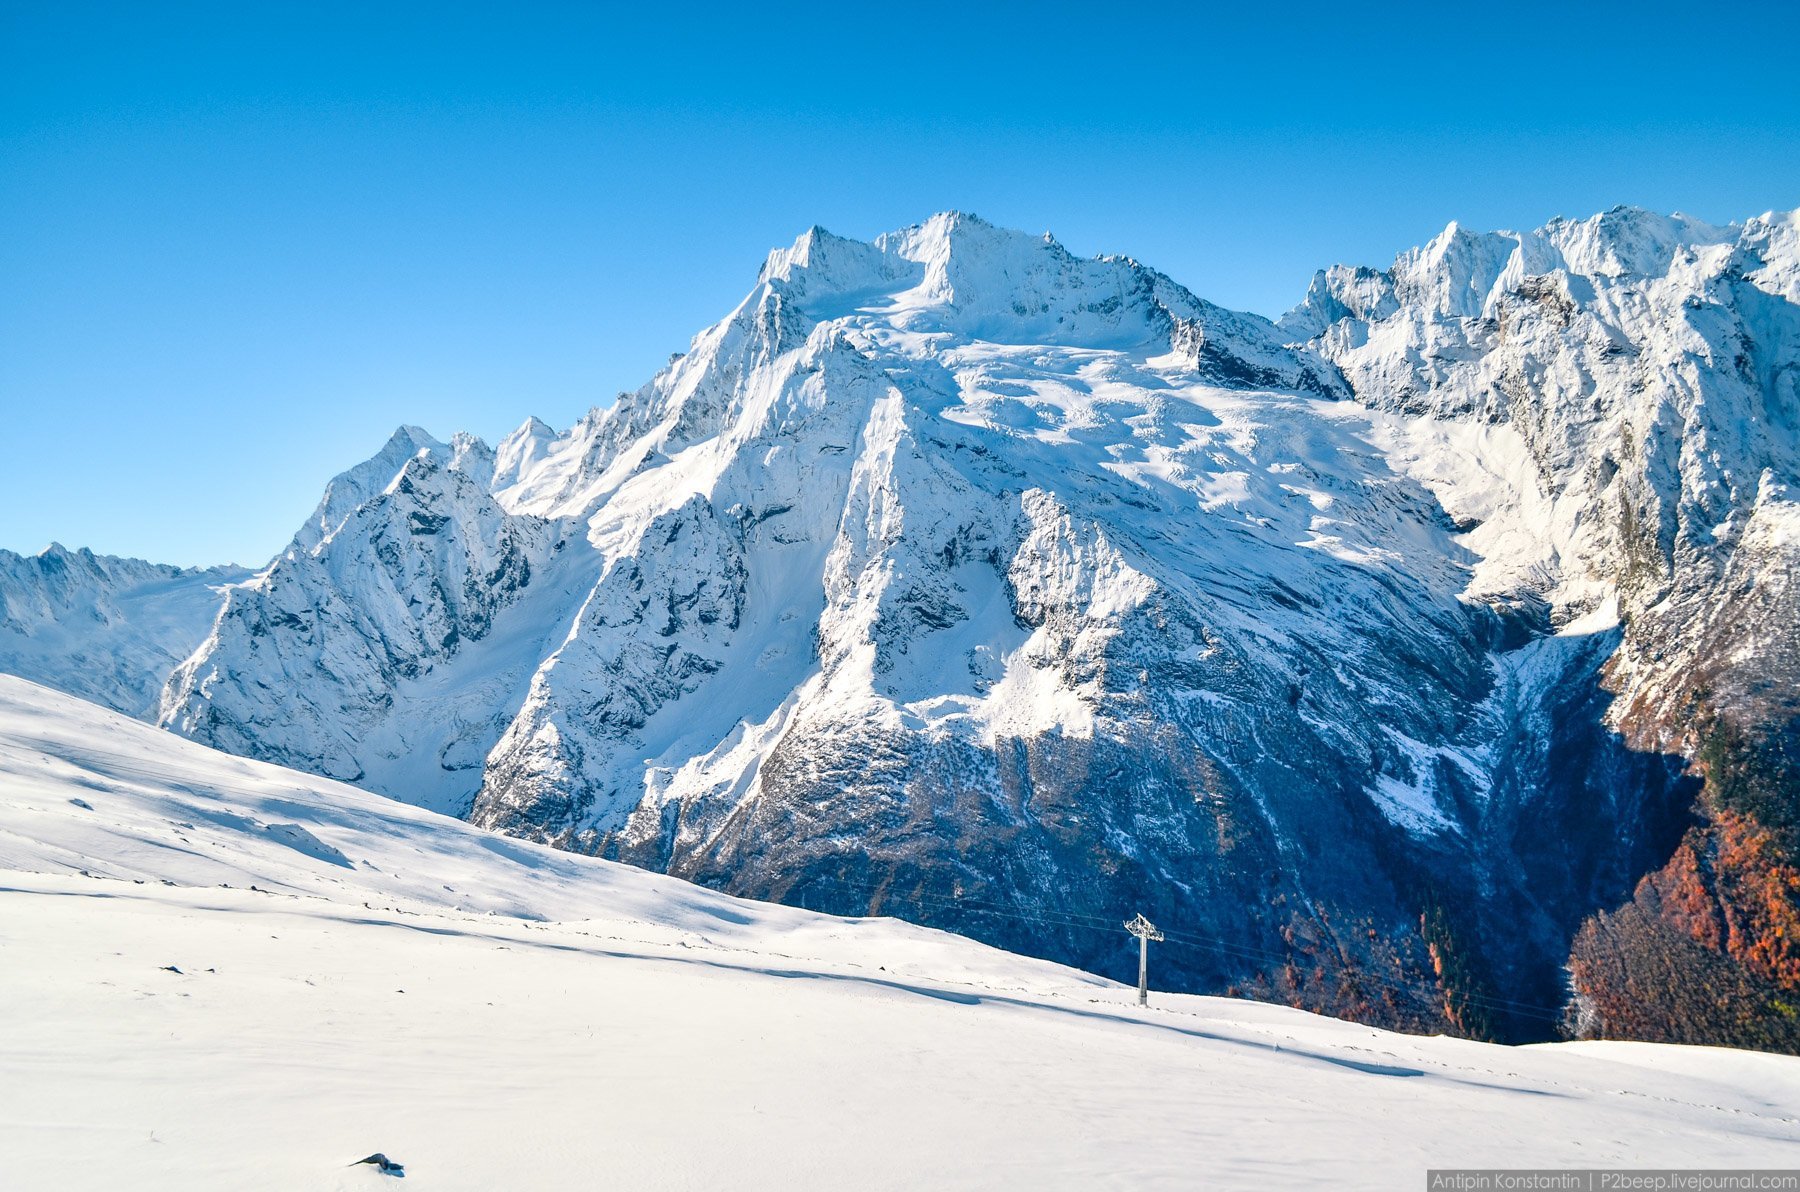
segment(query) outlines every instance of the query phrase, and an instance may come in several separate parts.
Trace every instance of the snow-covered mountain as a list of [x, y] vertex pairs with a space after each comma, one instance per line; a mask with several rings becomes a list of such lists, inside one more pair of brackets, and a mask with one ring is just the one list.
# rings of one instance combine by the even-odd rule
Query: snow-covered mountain
[[[1723, 227], [1623, 210], [1526, 234], [1447, 233], [1384, 270], [1328, 269], [1281, 324], [1216, 308], [1132, 259], [1078, 260], [1054, 242], [950, 214], [864, 244], [815, 229], [770, 256], [747, 299], [645, 387], [560, 434], [533, 419], [496, 447], [404, 429], [373, 459], [339, 478], [286, 552], [229, 595], [211, 635], [169, 681], [160, 719], [186, 735], [542, 841], [667, 871], [736, 892], [844, 912], [889, 911], [1105, 972], [1120, 969], [1115, 922], [1135, 908], [1209, 942], [1170, 958], [1184, 988], [1242, 990], [1393, 1024], [1542, 1038], [1556, 1026], [1571, 963], [1587, 1030], [1800, 1046], [1778, 1004], [1800, 985], [1795, 828], [1795, 505], [1800, 252], [1792, 214]], [[1672, 975], [1703, 970], [1717, 1004], [1677, 1009]]]
[[[379, 455], [332, 480], [318, 509], [282, 555], [249, 581], [229, 589], [212, 635], [170, 678], [170, 696], [182, 731], [229, 750], [368, 785], [419, 805], [466, 811], [465, 786], [498, 734], [501, 709], [514, 704], [568, 608], [566, 597], [544, 608], [565, 530], [539, 518], [507, 513], [492, 494], [494, 452], [466, 435], [447, 446], [410, 426], [397, 432]], [[520, 615], [496, 620], [517, 602]], [[456, 658], [454, 678], [443, 664]]]
[[1384, 273], [1341, 269], [1324, 272], [1282, 327], [1340, 365], [1363, 403], [1512, 444], [1508, 452], [1544, 495], [1531, 509], [1537, 538], [1515, 538], [1514, 522], [1458, 497], [1463, 460], [1425, 461], [1449, 513], [1482, 524], [1464, 539], [1481, 557], [1471, 592], [1516, 592], [1562, 618], [1600, 607], [1619, 625], [1602, 674], [1609, 701], [1603, 722], [1634, 750], [1691, 758], [1706, 781], [1697, 821], [1625, 906], [1587, 921], [1576, 940], [1572, 972], [1582, 1011], [1609, 1030], [1653, 1036], [1678, 1021], [1708, 1023], [1696, 1037], [1767, 1038], [1747, 1021], [1791, 1022], [1800, 969], [1800, 483], [1800, 213], [1776, 214], [1725, 227], [1619, 208], [1588, 221], [1555, 221], [1534, 233], [1474, 235], [1455, 226]]
[[0, 1125], [10, 1185], [34, 1188], [306, 1189], [390, 1187], [392, 1178], [357, 1160], [378, 1151], [427, 1188], [583, 1187], [598, 1170], [625, 1187], [841, 1188], [1311, 1186], [1398, 1188], [1442, 1163], [1636, 1166], [1790, 1166], [1799, 1143], [1800, 1059], [1635, 1043], [1569, 1043], [1519, 1049], [1396, 1034], [1252, 1002], [1156, 993], [1142, 1010], [1131, 988], [888, 919], [840, 919], [736, 899], [628, 867], [510, 840], [322, 778], [224, 754], [19, 680], [0, 676], [0, 1010], [7, 1025]]
[[249, 569], [229, 566], [187, 569], [95, 554], [54, 544], [33, 557], [0, 550], [0, 672], [43, 682], [134, 716], [153, 716], [169, 672], [205, 639], [222, 602], [221, 588], [249, 576]]
[[[1693, 746], [1692, 688], [1705, 668], [1713, 702], [1776, 701], [1793, 713], [1800, 675], [1770, 665], [1795, 661], [1794, 594], [1786, 585], [1800, 522], [1800, 268], [1800, 213], [1773, 215], [1724, 228], [1622, 208], [1588, 221], [1555, 221], [1534, 233], [1473, 234], [1453, 225], [1427, 247], [1402, 255], [1388, 272], [1336, 269], [1318, 275], [1306, 300], [1281, 325], [1341, 367], [1361, 400], [1376, 407], [1507, 429], [1551, 487], [1535, 561], [1496, 551], [1506, 564], [1532, 563], [1540, 570], [1534, 586], [1557, 608], [1579, 609], [1616, 596], [1627, 633], [1614, 684], [1623, 702], [1617, 720], [1645, 747]], [[1507, 574], [1490, 578], [1495, 588], [1517, 585]]]

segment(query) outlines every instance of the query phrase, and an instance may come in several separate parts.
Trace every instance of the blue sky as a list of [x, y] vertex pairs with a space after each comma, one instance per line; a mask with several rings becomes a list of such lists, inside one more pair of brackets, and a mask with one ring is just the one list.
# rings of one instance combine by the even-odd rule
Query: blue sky
[[401, 422], [495, 438], [534, 413], [559, 427], [641, 381], [748, 290], [765, 251], [814, 224], [865, 237], [951, 207], [1057, 237], [1076, 252], [1130, 252], [1216, 302], [1273, 315], [1299, 298], [1313, 269], [1337, 261], [1383, 265], [1454, 218], [1476, 227], [1521, 227], [1628, 203], [1724, 221], [1800, 203], [1800, 94], [1789, 59], [1800, 34], [1796, 6], [1523, 4], [1206, 6], [910, 5], [462, 5], [0, 5], [0, 547], [33, 552], [51, 540], [173, 562], [262, 561], [283, 544], [335, 472], [372, 453]]

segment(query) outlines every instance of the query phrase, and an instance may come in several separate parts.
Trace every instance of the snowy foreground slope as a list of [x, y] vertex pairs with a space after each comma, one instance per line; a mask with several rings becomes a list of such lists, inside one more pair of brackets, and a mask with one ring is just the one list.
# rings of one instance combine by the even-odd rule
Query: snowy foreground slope
[[[1042, 1188], [1248, 1186], [1416, 1187], [1430, 1165], [1800, 1166], [1800, 1060], [1716, 1049], [1601, 1042], [1516, 1048], [1395, 1034], [1251, 1002], [1168, 995], [1141, 1011], [1128, 988], [890, 920], [844, 920], [735, 899], [634, 869], [503, 838], [333, 782], [225, 755], [17, 679], [0, 678], [0, 1144], [7, 1186], [38, 1188]], [[404, 1185], [349, 1163], [377, 1150], [406, 1166]]]

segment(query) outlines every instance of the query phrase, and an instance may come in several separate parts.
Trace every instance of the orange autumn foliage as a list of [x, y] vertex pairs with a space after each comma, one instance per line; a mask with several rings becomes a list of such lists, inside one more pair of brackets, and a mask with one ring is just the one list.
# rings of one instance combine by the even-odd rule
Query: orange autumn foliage
[[1787, 859], [1771, 832], [1748, 818], [1726, 810], [1718, 810], [1706, 828], [1692, 830], [1665, 867], [1644, 879], [1657, 893], [1662, 917], [1700, 944], [1730, 955], [1754, 974], [1789, 989], [1800, 989], [1800, 872]]

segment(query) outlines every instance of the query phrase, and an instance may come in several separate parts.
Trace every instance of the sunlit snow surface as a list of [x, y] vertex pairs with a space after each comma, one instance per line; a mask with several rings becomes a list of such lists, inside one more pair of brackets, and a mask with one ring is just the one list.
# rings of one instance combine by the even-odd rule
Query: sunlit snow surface
[[1127, 988], [889, 920], [842, 920], [733, 899], [652, 874], [512, 841], [329, 781], [221, 754], [23, 681], [0, 676], [0, 1177], [6, 1188], [321, 1189], [389, 1186], [390, 1178], [350, 1163], [377, 1150], [406, 1166], [404, 1188], [1038, 1188], [1155, 1187], [1418, 1187], [1428, 1165], [1800, 1166], [1800, 1059], [1627, 1043], [1504, 1048], [1442, 1038], [1411, 1038], [1251, 1002], [1165, 996], [1141, 1011]]

